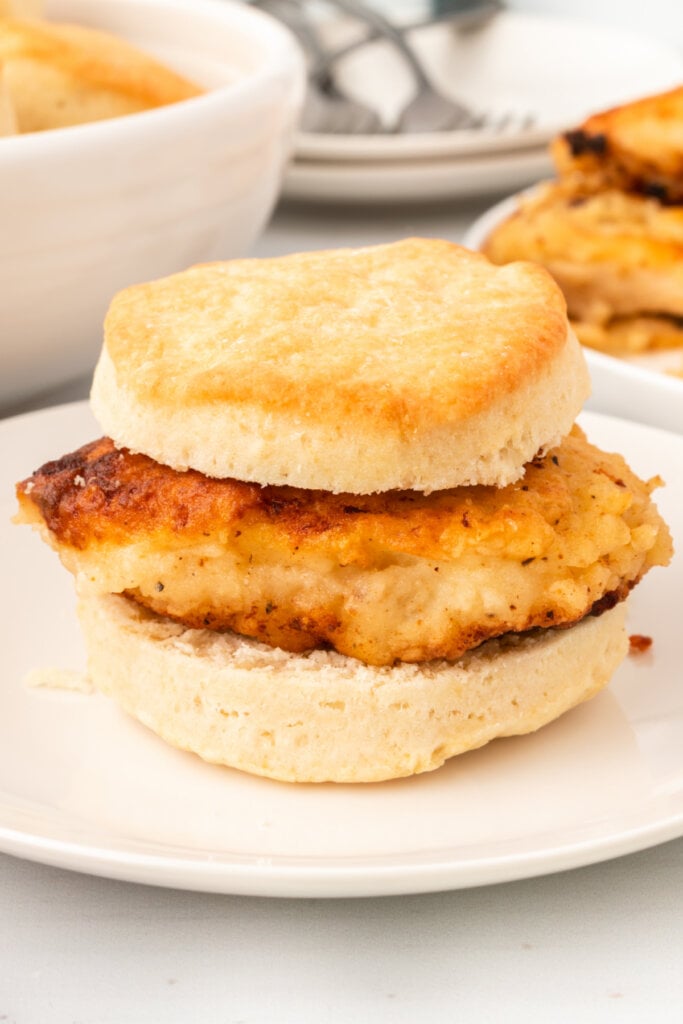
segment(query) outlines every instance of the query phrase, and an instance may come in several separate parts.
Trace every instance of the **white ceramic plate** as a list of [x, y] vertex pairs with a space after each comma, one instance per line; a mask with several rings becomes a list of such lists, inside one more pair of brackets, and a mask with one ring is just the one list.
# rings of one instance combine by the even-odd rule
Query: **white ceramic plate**
[[551, 171], [551, 162], [545, 147], [513, 153], [477, 157], [445, 158], [426, 160], [379, 162], [366, 161], [322, 162], [295, 160], [286, 169], [283, 191], [286, 197], [295, 200], [358, 204], [363, 203], [418, 202], [478, 196], [522, 188], [547, 176]]
[[[505, 881], [583, 865], [637, 850], [683, 834], [683, 698], [680, 651], [680, 596], [683, 583], [683, 552], [669, 569], [653, 571], [633, 594], [629, 629], [655, 638], [652, 651], [624, 663], [606, 692], [532, 736], [502, 740], [453, 760], [436, 772], [396, 782], [359, 786], [281, 784], [206, 765], [192, 755], [173, 750], [100, 696], [25, 687], [24, 673], [37, 666], [81, 667], [83, 659], [69, 574], [32, 531], [10, 525], [13, 484], [46, 459], [74, 448], [98, 433], [84, 403], [22, 416], [0, 424], [0, 446], [3, 451], [0, 532], [4, 585], [0, 590], [4, 675], [0, 698], [0, 848], [12, 854], [68, 868], [140, 882], [218, 892], [284, 896], [350, 896], [431, 891]], [[683, 437], [587, 414], [585, 424], [596, 441], [623, 451], [641, 474], [661, 473], [670, 481], [659, 502], [683, 549]]]
[[[478, 111], [485, 111], [495, 117], [507, 112], [519, 115], [520, 119], [502, 134], [474, 131], [377, 136], [299, 135], [296, 155], [307, 160], [410, 160], [436, 157], [492, 154], [524, 147], [538, 147], [559, 131], [584, 119], [591, 112], [678, 84], [683, 76], [683, 59], [674, 47], [620, 29], [561, 18], [511, 11], [502, 13], [477, 30], [463, 33], [443, 23], [412, 33], [411, 40], [434, 81], [444, 94], [461, 98]], [[355, 51], [338, 64], [338, 81], [348, 92], [377, 110], [386, 124], [392, 124], [414, 87], [409, 71], [390, 45], [378, 41]], [[521, 117], [530, 115], [534, 118], [534, 128], [521, 130]]]
[[[663, 370], [683, 367], [683, 351], [677, 349], [662, 353], [624, 358], [617, 358], [585, 348], [585, 353], [592, 379], [592, 393], [588, 408], [683, 434], [683, 378], [665, 374]], [[473, 223], [463, 237], [462, 244], [472, 249], [480, 250], [491, 231], [514, 212], [520, 200], [521, 195], [514, 195], [496, 204]]]

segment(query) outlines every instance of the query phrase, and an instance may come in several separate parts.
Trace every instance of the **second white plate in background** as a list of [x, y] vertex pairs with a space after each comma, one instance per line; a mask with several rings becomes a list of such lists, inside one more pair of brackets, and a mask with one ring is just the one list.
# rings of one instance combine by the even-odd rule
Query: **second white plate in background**
[[[298, 134], [294, 159], [285, 178], [284, 194], [291, 198], [333, 201], [413, 201], [512, 191], [541, 178], [549, 164], [544, 148], [555, 133], [580, 122], [591, 112], [678, 84], [683, 78], [683, 56], [672, 46], [616, 28], [561, 18], [507, 10], [477, 31], [462, 33], [442, 22], [412, 33], [411, 40], [438, 88], [495, 119], [510, 112], [519, 118], [503, 132], [473, 131], [375, 135]], [[385, 42], [375, 42], [353, 52], [338, 65], [338, 80], [348, 93], [375, 109], [390, 124], [408, 100], [415, 85], [404, 62]], [[533, 127], [522, 128], [522, 118], [533, 117]]]
[[289, 199], [350, 204], [397, 203], [472, 197], [522, 187], [551, 173], [551, 162], [545, 147], [500, 155], [493, 158], [487, 156], [387, 162], [358, 161], [331, 162], [295, 161], [287, 168], [284, 193]]

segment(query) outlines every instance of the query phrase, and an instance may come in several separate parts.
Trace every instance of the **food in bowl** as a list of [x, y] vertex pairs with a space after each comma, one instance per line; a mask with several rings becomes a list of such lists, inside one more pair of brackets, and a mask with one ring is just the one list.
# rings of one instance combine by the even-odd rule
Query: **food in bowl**
[[42, 16], [44, 12], [44, 4], [43, 0], [0, 0], [0, 17], [15, 16], [37, 18]]
[[87, 26], [0, 16], [0, 65], [6, 134], [35, 132], [81, 124], [139, 112], [198, 96], [204, 90], [120, 37]]
[[167, 741], [217, 763], [285, 781], [369, 782], [420, 773], [500, 736], [532, 732], [604, 687], [627, 651], [623, 601], [645, 572], [670, 560], [671, 538], [649, 495], [658, 481], [640, 482], [619, 456], [599, 452], [573, 424], [590, 387], [581, 349], [567, 322], [564, 300], [548, 273], [528, 263], [497, 268], [482, 256], [444, 241], [409, 239], [389, 245], [208, 264], [121, 293], [112, 301], [92, 393], [93, 410], [107, 436], [42, 467], [17, 487], [21, 521], [36, 526], [76, 577], [92, 682]]
[[125, 116], [5, 138], [0, 145], [0, 362], [0, 408], [7, 413], [29, 398], [91, 373], [101, 344], [102, 321], [114, 293], [130, 284], [170, 274], [196, 262], [245, 255], [264, 226], [277, 199], [306, 87], [304, 62], [296, 42], [280, 23], [247, 4], [218, 0], [48, 0], [45, 15], [56, 22], [82, 25], [123, 38], [205, 89], [199, 96]]
[[529, 258], [548, 268], [566, 296], [570, 318], [580, 340], [589, 347], [622, 357], [680, 351], [683, 346], [683, 151], [680, 138], [683, 98], [683, 87], [591, 116], [583, 125], [558, 137], [551, 147], [559, 177], [522, 198], [516, 211], [493, 230], [481, 248], [496, 263]]

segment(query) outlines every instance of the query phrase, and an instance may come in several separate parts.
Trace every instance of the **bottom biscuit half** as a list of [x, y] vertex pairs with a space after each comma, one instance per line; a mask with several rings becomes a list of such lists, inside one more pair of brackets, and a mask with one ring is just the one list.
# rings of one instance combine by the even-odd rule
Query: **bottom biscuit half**
[[495, 738], [533, 732], [604, 688], [629, 648], [624, 626], [625, 603], [566, 629], [539, 630], [489, 641], [456, 661], [374, 667], [328, 650], [297, 655], [232, 634], [190, 629], [151, 613], [123, 596], [83, 597], [78, 608], [87, 646], [90, 676], [96, 688], [173, 746], [196, 753], [206, 761], [286, 782], [376, 782], [434, 770], [454, 755], [482, 746]]

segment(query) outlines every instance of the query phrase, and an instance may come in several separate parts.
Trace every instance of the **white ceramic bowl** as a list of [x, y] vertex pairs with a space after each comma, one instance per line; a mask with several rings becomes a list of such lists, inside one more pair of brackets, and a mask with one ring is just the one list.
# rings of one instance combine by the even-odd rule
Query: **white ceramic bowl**
[[103, 316], [113, 294], [122, 287], [177, 271], [195, 262], [245, 254], [263, 226], [277, 198], [303, 96], [305, 75], [301, 53], [289, 33], [271, 18], [243, 4], [226, 0], [47, 0], [47, 17], [101, 28], [127, 38], [209, 89], [201, 97], [138, 114], [69, 128], [0, 139], [0, 406], [6, 410], [22, 399], [89, 372], [99, 351]]
[[[683, 434], [683, 379], [668, 375], [655, 368], [657, 362], [656, 358], [629, 361], [585, 348], [585, 353], [591, 376], [592, 393], [585, 407], [601, 412]], [[509, 217], [518, 206], [522, 192], [497, 203], [476, 220], [468, 229], [462, 241], [466, 247], [476, 250], [483, 248], [486, 239], [496, 227]], [[675, 357], [680, 362], [680, 354]]]

